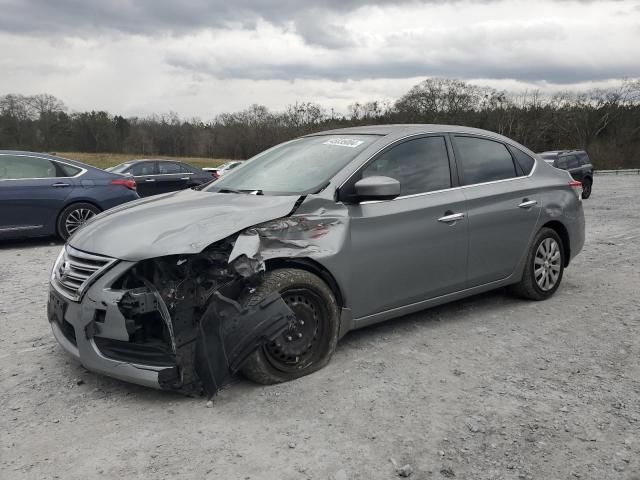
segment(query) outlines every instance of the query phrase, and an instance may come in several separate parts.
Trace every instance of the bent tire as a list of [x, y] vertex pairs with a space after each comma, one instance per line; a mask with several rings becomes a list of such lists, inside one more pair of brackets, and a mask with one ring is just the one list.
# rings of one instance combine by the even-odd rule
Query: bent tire
[[582, 196], [581, 194], [582, 199], [587, 199], [590, 197], [592, 189], [592, 180], [589, 178], [585, 178], [583, 182], [582, 183]]
[[57, 223], [57, 231], [59, 236], [65, 241], [77, 230], [92, 217], [100, 213], [100, 209], [93, 205], [88, 203], [75, 203], [66, 207], [59, 215]]
[[512, 287], [512, 292], [523, 298], [534, 300], [544, 300], [552, 296], [558, 288], [562, 280], [565, 262], [565, 255], [562, 241], [559, 236], [553, 229], [544, 227], [540, 230], [536, 236], [528, 254], [525, 267], [521, 281]]
[[259, 304], [265, 297], [274, 292], [279, 293], [296, 316], [296, 320], [290, 324], [287, 330], [274, 341], [259, 349], [251, 355], [241, 370], [245, 377], [260, 384], [275, 384], [295, 379], [307, 375], [324, 367], [329, 361], [336, 347], [339, 333], [339, 309], [333, 293], [323, 280], [308, 271], [290, 268], [267, 271], [262, 282], [256, 289], [241, 300], [242, 304], [249, 307]]

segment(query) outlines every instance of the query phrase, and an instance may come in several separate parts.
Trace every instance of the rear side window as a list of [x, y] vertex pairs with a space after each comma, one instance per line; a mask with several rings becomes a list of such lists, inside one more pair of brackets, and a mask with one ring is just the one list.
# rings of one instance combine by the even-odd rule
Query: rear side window
[[513, 160], [509, 151], [505, 145], [499, 142], [473, 137], [455, 136], [456, 152], [460, 159], [464, 180], [464, 184], [468, 185], [512, 178], [516, 177], [516, 172]]
[[590, 160], [587, 153], [586, 152], [582, 152], [579, 156], [580, 164], [582, 165], [586, 165], [590, 163]]
[[576, 168], [580, 167], [580, 163], [578, 159], [575, 155], [570, 155], [566, 157], [568, 168]]
[[44, 158], [26, 156], [10, 155], [0, 155], [0, 179], [29, 179], [52, 178], [72, 175], [66, 175], [58, 168], [59, 164]]
[[362, 177], [377, 176], [385, 176], [396, 179], [400, 182], [402, 196], [446, 189], [451, 187], [449, 160], [444, 137], [427, 137], [418, 139], [407, 141], [390, 149], [362, 170]]
[[509, 150], [510, 150], [514, 159], [524, 175], [529, 175], [531, 172], [536, 161], [530, 156], [517, 148], [509, 146]]

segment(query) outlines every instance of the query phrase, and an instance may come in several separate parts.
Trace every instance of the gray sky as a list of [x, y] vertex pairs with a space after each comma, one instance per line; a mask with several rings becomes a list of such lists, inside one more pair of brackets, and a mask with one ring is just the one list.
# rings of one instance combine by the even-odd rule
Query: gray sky
[[313, 101], [341, 112], [352, 102], [396, 98], [428, 76], [454, 77], [515, 91], [537, 88], [546, 91], [606, 86], [623, 77], [640, 77], [640, 0], [401, 0], [397, 1], [371, 0], [179, 0], [0, 0], [0, 93], [52, 93], [74, 110], [101, 109], [130, 116], [175, 111], [183, 116], [209, 119], [219, 112], [238, 110], [256, 102], [277, 110], [294, 101]]

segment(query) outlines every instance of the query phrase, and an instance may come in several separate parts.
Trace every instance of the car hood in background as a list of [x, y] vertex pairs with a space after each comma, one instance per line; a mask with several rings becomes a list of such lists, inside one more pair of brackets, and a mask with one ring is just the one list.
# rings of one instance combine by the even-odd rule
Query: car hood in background
[[72, 247], [87, 252], [130, 261], [139, 261], [143, 259], [175, 254], [195, 254], [213, 243], [254, 225], [285, 216], [292, 212], [299, 196], [271, 196], [225, 193], [219, 193], [185, 190], [140, 200], [111, 209], [96, 217], [72, 236], [69, 243]]

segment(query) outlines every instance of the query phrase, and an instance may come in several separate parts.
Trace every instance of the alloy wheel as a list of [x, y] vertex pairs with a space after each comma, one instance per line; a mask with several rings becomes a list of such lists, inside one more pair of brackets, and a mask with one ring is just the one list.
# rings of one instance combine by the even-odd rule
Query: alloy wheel
[[79, 208], [72, 211], [67, 217], [65, 223], [65, 227], [69, 235], [71, 235], [79, 228], [87, 222], [91, 217], [95, 216], [95, 212], [89, 209], [83, 208]]
[[538, 287], [544, 291], [548, 291], [554, 288], [558, 281], [560, 275], [562, 258], [560, 247], [554, 238], [546, 237], [539, 245], [536, 251], [534, 262], [534, 275]]

